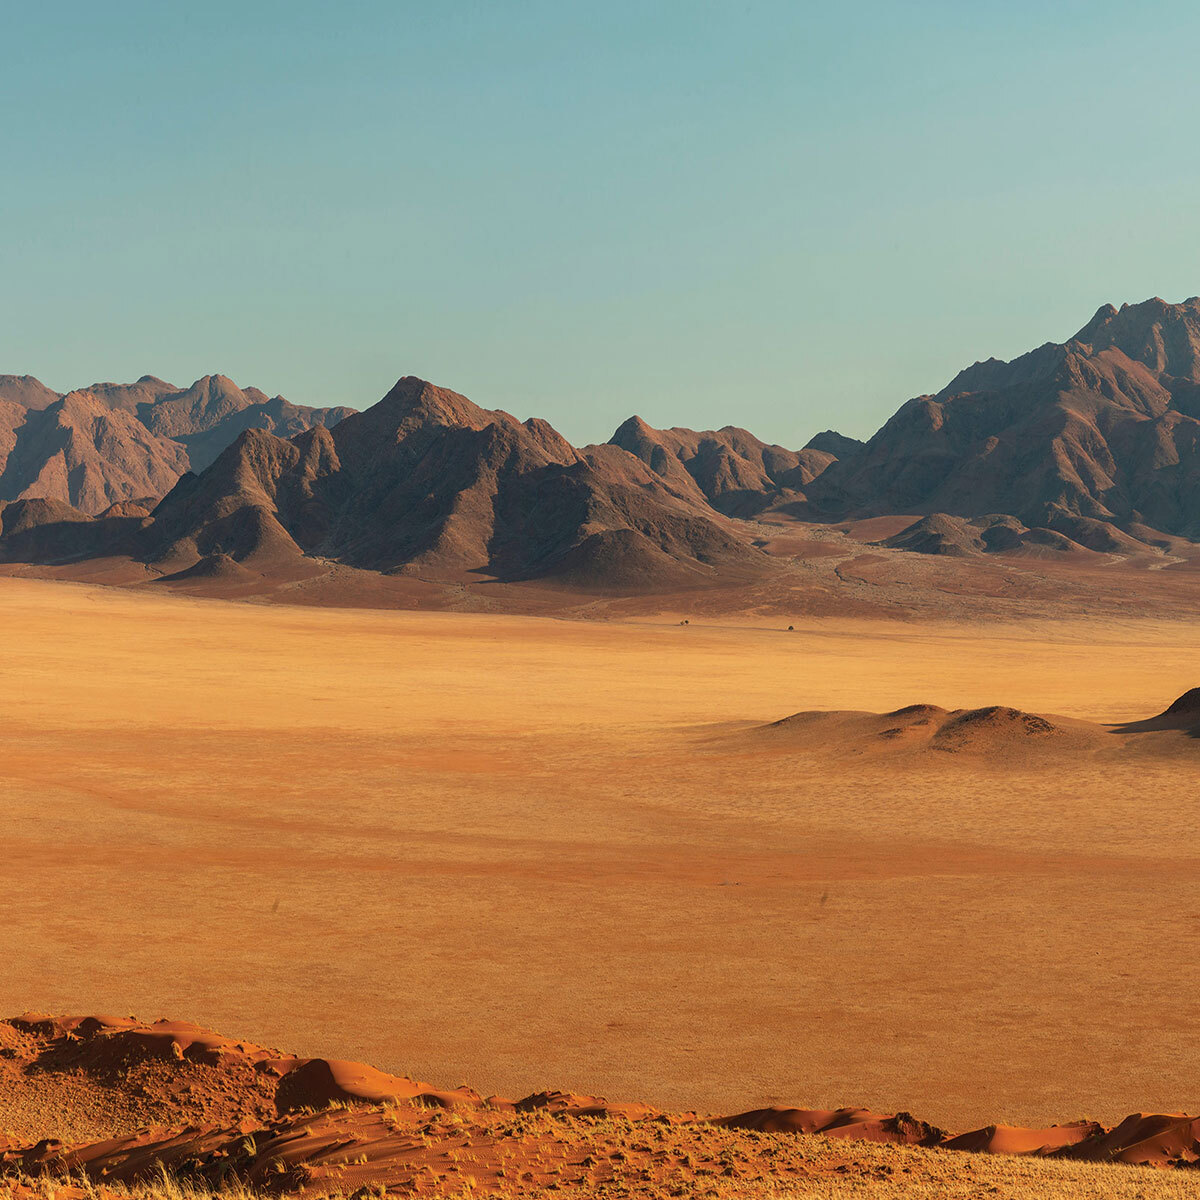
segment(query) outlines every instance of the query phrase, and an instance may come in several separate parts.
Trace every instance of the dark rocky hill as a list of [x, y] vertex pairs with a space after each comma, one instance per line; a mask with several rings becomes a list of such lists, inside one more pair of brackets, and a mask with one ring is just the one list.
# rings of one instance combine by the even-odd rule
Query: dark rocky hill
[[1176, 305], [1156, 299], [1118, 309], [1105, 305], [1069, 342], [1045, 345], [1008, 363], [988, 359], [962, 371], [942, 392], [910, 400], [855, 454], [841, 458], [806, 491], [813, 514], [945, 513], [968, 518], [1007, 513], [1031, 529], [1049, 529], [1092, 549], [1122, 552], [1130, 541], [1154, 542], [1161, 533], [1200, 540], [1200, 298]]

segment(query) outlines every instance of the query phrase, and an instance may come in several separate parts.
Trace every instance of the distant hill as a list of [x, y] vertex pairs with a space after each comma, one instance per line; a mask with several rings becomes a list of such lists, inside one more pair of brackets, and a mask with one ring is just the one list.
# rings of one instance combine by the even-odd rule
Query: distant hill
[[634, 457], [610, 446], [576, 451], [543, 420], [520, 421], [506, 413], [481, 409], [461, 395], [406, 376], [377, 404], [329, 429], [318, 425], [288, 441], [258, 428], [246, 431], [201, 474], [185, 476], [156, 509], [143, 552], [180, 570], [217, 555], [264, 569], [310, 553], [369, 570], [446, 578], [471, 573], [504, 579], [555, 578], [582, 588], [637, 588], [705, 581], [721, 571], [760, 572], [768, 563], [703, 499], [659, 476]]
[[92, 515], [119, 501], [161, 498], [185, 471], [203, 469], [246, 428], [260, 428], [287, 437], [318, 424], [334, 424], [353, 410], [346, 408], [310, 408], [293, 405], [278, 396], [271, 398], [254, 388], [242, 389], [222, 375], [206, 376], [185, 390], [148, 375], [132, 384], [99, 383], [61, 396], [29, 376], [0, 376], [0, 502], [28, 499], [57, 500]]
[[1200, 297], [1175, 305], [1156, 299], [1118, 309], [1106, 304], [1069, 342], [1045, 345], [1008, 363], [992, 359], [965, 369], [939, 393], [910, 400], [856, 453], [838, 460], [807, 491], [808, 510], [812, 515], [949, 514], [970, 519], [1005, 513], [1030, 529], [1048, 529], [1090, 549], [1122, 553], [1131, 539], [1154, 543], [1164, 534], [1200, 541]]
[[609, 443], [628, 451], [684, 491], [690, 491], [727, 515], [750, 516], [781, 500], [797, 498], [798, 492], [829, 465], [835, 456], [816, 447], [793, 452], [777, 445], [768, 445], [744, 429], [727, 426], [718, 431], [699, 432], [684, 428], [654, 429], [634, 415], [617, 429]]
[[555, 579], [574, 587], [616, 593], [756, 576], [770, 570], [771, 529], [793, 522], [819, 527], [877, 517], [899, 518], [875, 544], [886, 549], [961, 558], [995, 554], [1097, 563], [1097, 555], [1139, 556], [1200, 542], [1200, 298], [1175, 305], [1156, 299], [1118, 309], [1105, 305], [1069, 342], [1043, 346], [1008, 363], [990, 359], [965, 369], [942, 392], [910, 400], [865, 444], [826, 429], [798, 451], [763, 442], [745, 429], [656, 429], [635, 415], [603, 445], [574, 448], [546, 422], [481, 408], [457, 393], [408, 376], [368, 410], [308, 409], [211, 375], [182, 390], [149, 375], [129, 385], [101, 384], [59, 398], [29, 377], [0, 376], [0, 503], [25, 502], [0, 521], [0, 555], [8, 561], [64, 561], [67, 557], [129, 555], [164, 572], [200, 579], [307, 558], [430, 579]]

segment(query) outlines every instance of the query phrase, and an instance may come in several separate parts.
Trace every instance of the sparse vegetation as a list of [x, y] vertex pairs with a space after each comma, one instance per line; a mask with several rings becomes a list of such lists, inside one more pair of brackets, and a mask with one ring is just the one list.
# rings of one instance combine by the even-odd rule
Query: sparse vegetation
[[[810, 1174], [804, 1177], [749, 1180], [725, 1177], [718, 1171], [687, 1180], [681, 1177], [659, 1182], [623, 1177], [600, 1183], [579, 1179], [574, 1171], [555, 1177], [552, 1189], [534, 1185], [530, 1172], [499, 1172], [486, 1189], [475, 1174], [439, 1181], [427, 1175], [415, 1189], [419, 1195], [434, 1197], [484, 1191], [495, 1197], [543, 1198], [568, 1193], [581, 1199], [702, 1197], [706, 1200], [1081, 1200], [1195, 1200], [1198, 1180], [1192, 1172], [1023, 1158], [973, 1155], [867, 1143], [844, 1144], [816, 1138], [808, 1141]], [[69, 1179], [19, 1177], [0, 1181], [0, 1197], [22, 1200], [261, 1200], [261, 1194], [232, 1179], [218, 1189], [204, 1188], [165, 1172], [149, 1182], [131, 1186], [96, 1184], [83, 1177]], [[390, 1193], [381, 1188], [354, 1187], [306, 1192], [307, 1197], [330, 1196], [365, 1200]]]

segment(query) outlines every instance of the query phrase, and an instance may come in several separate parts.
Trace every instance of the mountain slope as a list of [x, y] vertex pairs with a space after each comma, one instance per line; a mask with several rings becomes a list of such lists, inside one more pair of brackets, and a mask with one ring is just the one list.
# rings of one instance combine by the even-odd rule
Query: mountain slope
[[942, 392], [908, 401], [858, 453], [833, 465], [807, 492], [814, 512], [863, 514], [943, 512], [968, 517], [1007, 513], [1032, 528], [1046, 527], [1094, 549], [1118, 549], [1111, 526], [1145, 541], [1157, 532], [1200, 539], [1200, 298], [1175, 306], [1156, 299], [1119, 309], [1107, 305], [1067, 343], [1045, 345], [1008, 363], [990, 360], [964, 370]]
[[185, 476], [154, 513], [152, 555], [184, 570], [198, 559], [224, 554], [239, 562], [271, 564], [308, 553], [366, 569], [447, 578], [470, 574], [511, 580], [553, 577], [584, 587], [656, 587], [710, 581], [720, 571], [762, 572], [768, 562], [700, 498], [662, 478], [632, 456], [610, 446], [577, 452], [546, 423], [479, 408], [461, 395], [406, 376], [379, 403], [329, 429], [318, 426], [286, 441], [260, 430], [248, 430], [202, 474]]
[[26, 409], [36, 410], [43, 409], [61, 398], [59, 394], [48, 388], [32, 376], [0, 375], [0, 405], [11, 404]]
[[117, 501], [158, 496], [168, 490], [187, 467], [187, 454], [180, 444], [157, 436], [129, 413], [108, 408], [87, 392], [71, 393], [40, 410], [18, 409], [10, 405], [0, 406], [0, 499], [46, 498], [65, 502], [85, 512], [98, 513]]
[[227, 377], [217, 375], [204, 377], [182, 391], [174, 391], [137, 406], [139, 418], [153, 433], [180, 441], [187, 448], [191, 470], [203, 470], [244, 430], [252, 428], [264, 429], [280, 437], [290, 437], [316, 425], [333, 425], [355, 410], [343, 407], [313, 408], [293, 405], [280, 396], [270, 398], [256, 388], [241, 389]]
[[29, 498], [55, 499], [89, 513], [98, 513], [116, 501], [161, 498], [185, 471], [203, 469], [244, 430], [257, 427], [287, 438], [315, 425], [332, 425], [354, 410], [346, 408], [311, 408], [293, 405], [279, 396], [271, 398], [254, 388], [241, 389], [224, 376], [207, 376], [184, 390], [149, 375], [132, 384], [99, 383], [61, 397], [29, 376], [0, 376], [0, 502]]
[[699, 432], [684, 428], [654, 429], [634, 415], [618, 428], [608, 444], [618, 446], [635, 456], [678, 489], [706, 502], [730, 516], [749, 516], [780, 500], [797, 498], [796, 493], [824, 471], [835, 456], [819, 448], [807, 448], [797, 452], [763, 442], [745, 430], [729, 425], [718, 431]]

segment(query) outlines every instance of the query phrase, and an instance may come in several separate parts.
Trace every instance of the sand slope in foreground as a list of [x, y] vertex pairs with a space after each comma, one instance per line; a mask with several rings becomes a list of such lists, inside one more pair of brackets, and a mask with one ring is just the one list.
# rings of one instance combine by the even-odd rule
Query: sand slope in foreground
[[274, 1192], [314, 1195], [382, 1188], [442, 1191], [463, 1186], [492, 1195], [513, 1186], [594, 1189], [623, 1181], [635, 1186], [675, 1183], [695, 1188], [704, 1176], [749, 1179], [809, 1176], [813, 1162], [795, 1145], [799, 1135], [821, 1134], [829, 1138], [989, 1153], [1030, 1155], [1164, 1167], [1191, 1166], [1200, 1160], [1200, 1118], [1173, 1114], [1133, 1114], [1111, 1130], [1087, 1120], [1038, 1130], [995, 1125], [954, 1136], [907, 1114], [884, 1115], [861, 1109], [809, 1110], [775, 1106], [722, 1117], [662, 1113], [649, 1106], [548, 1090], [515, 1101], [482, 1096], [466, 1087], [444, 1090], [347, 1061], [300, 1058], [218, 1035], [185, 1022], [138, 1023], [134, 1018], [27, 1016], [0, 1023], [0, 1080], [11, 1094], [25, 1091], [31, 1110], [52, 1095], [61, 1122], [66, 1110], [89, 1107], [97, 1093], [125, 1095], [156, 1125], [69, 1147], [50, 1136], [30, 1144], [0, 1139], [0, 1170], [8, 1174], [72, 1176], [125, 1185], [155, 1179], [163, 1167], [213, 1187], [232, 1178]]

